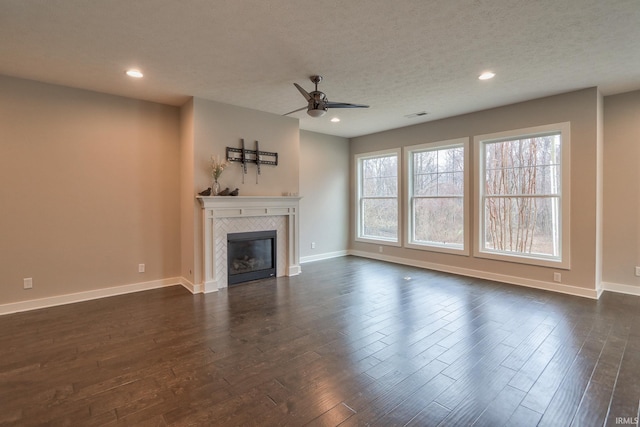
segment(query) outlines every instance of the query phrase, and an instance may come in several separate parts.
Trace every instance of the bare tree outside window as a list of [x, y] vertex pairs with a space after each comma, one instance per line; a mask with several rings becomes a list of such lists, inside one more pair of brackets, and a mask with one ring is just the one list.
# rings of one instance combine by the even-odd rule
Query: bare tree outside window
[[484, 143], [484, 194], [483, 198], [484, 220], [484, 249], [497, 252], [527, 254], [554, 257], [560, 257], [560, 200], [561, 136], [559, 132], [554, 134]]
[[360, 210], [361, 214], [360, 219], [361, 224], [360, 237], [396, 241], [398, 240], [398, 156], [394, 154], [377, 157], [365, 158], [360, 161]]

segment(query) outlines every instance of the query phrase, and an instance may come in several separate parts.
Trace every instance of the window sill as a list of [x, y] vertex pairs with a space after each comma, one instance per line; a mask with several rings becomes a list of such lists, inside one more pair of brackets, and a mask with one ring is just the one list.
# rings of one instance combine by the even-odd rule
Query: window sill
[[400, 242], [396, 240], [382, 239], [383, 238], [378, 239], [370, 237], [356, 237], [355, 240], [357, 242], [374, 244], [381, 245], [397, 247], [401, 247], [401, 243]]
[[570, 270], [570, 261], [556, 260], [550, 258], [536, 257], [532, 257], [523, 255], [498, 253], [485, 251], [476, 250], [474, 253], [474, 257], [500, 261], [546, 267], [566, 270]]
[[459, 248], [437, 245], [422, 243], [406, 243], [404, 246], [405, 248], [423, 251], [443, 253], [450, 254], [466, 256], [470, 256], [470, 250], [463, 248]]

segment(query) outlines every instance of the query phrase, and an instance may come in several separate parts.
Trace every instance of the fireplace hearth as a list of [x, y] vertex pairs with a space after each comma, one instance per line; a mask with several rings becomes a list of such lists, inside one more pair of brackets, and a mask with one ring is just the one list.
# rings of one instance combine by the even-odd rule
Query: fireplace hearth
[[227, 280], [229, 285], [276, 276], [276, 251], [277, 234], [276, 230], [265, 231], [234, 233], [227, 234], [227, 259], [228, 263], [227, 268], [228, 276]]

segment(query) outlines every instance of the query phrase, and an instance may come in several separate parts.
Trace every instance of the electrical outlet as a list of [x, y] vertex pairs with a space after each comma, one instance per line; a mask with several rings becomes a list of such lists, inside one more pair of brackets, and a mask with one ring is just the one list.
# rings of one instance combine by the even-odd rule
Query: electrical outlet
[[316, 248], [316, 244], [315, 242], [311, 242], [311, 249], [315, 249]]
[[33, 279], [31, 278], [24, 278], [23, 285], [24, 289], [32, 289], [33, 287]]
[[639, 276], [640, 278], [640, 266], [636, 266], [635, 269], [635, 276]]
[[140, 273], [144, 273], [145, 271], [145, 264], [139, 264], [138, 267], [138, 272]]
[[379, 253], [383, 253], [383, 246], [379, 246]]
[[556, 282], [561, 282], [561, 273], [557, 272], [554, 272], [553, 276], [553, 280]]

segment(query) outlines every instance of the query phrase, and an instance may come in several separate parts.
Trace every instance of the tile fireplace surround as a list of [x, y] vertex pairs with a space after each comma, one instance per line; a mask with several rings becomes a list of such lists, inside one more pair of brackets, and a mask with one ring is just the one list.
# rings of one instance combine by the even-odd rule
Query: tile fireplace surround
[[198, 197], [203, 213], [203, 281], [205, 294], [228, 286], [227, 279], [227, 233], [262, 231], [277, 230], [277, 249], [276, 276], [293, 276], [301, 273], [299, 257], [299, 223], [298, 214], [300, 197], [250, 196], [219, 196], [215, 197]]

